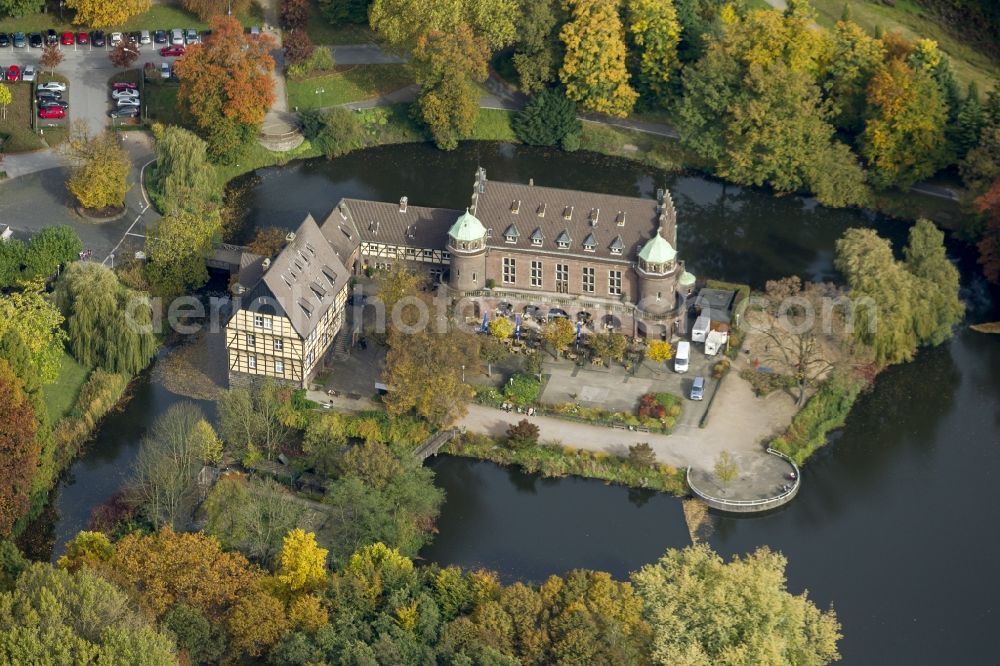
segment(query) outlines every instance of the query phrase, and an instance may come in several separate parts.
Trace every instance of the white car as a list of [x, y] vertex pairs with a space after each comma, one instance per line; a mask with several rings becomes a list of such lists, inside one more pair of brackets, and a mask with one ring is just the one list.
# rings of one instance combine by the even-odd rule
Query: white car
[[184, 45], [185, 43], [184, 33], [182, 29], [175, 28], [171, 30], [171, 45]]
[[118, 100], [120, 99], [133, 98], [139, 99], [139, 91], [132, 89], [125, 89], [121, 90], [113, 90], [111, 94], [113, 99]]
[[140, 107], [140, 101], [138, 97], [125, 97], [117, 99], [116, 104], [118, 108], [127, 107]]
[[165, 79], [169, 79], [171, 76], [171, 71], [170, 62], [161, 62], [160, 71], [161, 78]]
[[36, 86], [36, 90], [46, 90], [56, 92], [65, 92], [67, 88], [66, 84], [56, 81], [48, 81], [50, 82], [41, 83]]
[[142, 30], [140, 33], [140, 39], [139, 41], [141, 45], [151, 44], [152, 42], [151, 36], [149, 30]]
[[28, 65], [24, 67], [22, 74], [22, 80], [26, 82], [31, 82], [35, 81], [37, 74], [36, 70], [33, 65]]
[[195, 29], [187, 29], [185, 34], [186, 44], [195, 44], [200, 43], [200, 37], [198, 33]]
[[112, 32], [110, 38], [110, 46], [114, 47], [123, 41], [123, 34], [120, 32]]

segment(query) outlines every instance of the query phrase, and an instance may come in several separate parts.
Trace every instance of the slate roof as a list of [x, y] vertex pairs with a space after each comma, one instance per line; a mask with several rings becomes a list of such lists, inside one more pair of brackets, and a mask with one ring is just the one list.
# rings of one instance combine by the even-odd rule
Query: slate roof
[[[346, 205], [347, 216], [363, 241], [430, 249], [446, 249], [448, 230], [465, 211], [443, 208], [435, 208], [407, 205], [405, 212], [400, 212], [400, 205], [396, 203], [377, 202], [345, 198], [340, 203]], [[340, 204], [330, 216], [339, 218]], [[333, 235], [327, 231], [327, 236]]]
[[295, 237], [273, 259], [265, 271], [262, 258], [245, 252], [241, 260], [240, 282], [248, 291], [243, 297], [248, 306], [258, 299], [271, 307], [262, 307], [259, 311], [287, 316], [296, 332], [305, 340], [317, 326], [325, 313], [335, 302], [336, 296], [349, 282], [350, 274], [310, 214], [295, 232]]
[[[631, 261], [644, 243], [652, 237], [660, 226], [657, 200], [486, 180], [480, 187], [478, 180], [473, 212], [484, 225], [494, 231], [487, 241], [489, 246], [510, 248], [511, 244], [524, 249], [612, 259], [618, 261]], [[666, 238], [673, 238], [676, 214], [667, 194], [664, 210], [663, 233]], [[515, 244], [507, 243], [502, 232], [517, 222], [520, 228], [528, 227], [535, 230], [530, 237], [519, 237]], [[592, 236], [596, 243], [595, 252], [584, 251], [583, 243]], [[558, 242], [569, 237], [570, 248], [559, 249]], [[610, 247], [621, 244], [623, 254], [613, 254]], [[544, 239], [541, 246], [533, 245], [531, 240], [540, 236]]]

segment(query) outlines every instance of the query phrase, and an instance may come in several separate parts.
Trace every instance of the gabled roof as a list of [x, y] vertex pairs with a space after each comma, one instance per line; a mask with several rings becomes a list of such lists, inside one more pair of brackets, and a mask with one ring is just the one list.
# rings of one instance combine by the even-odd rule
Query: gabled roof
[[596, 239], [593, 233], [589, 233], [584, 240], [582, 244], [584, 248], [595, 248], [597, 244]]
[[621, 235], [619, 233], [615, 238], [609, 246], [609, 250], [611, 250], [616, 253], [620, 253], [624, 251], [625, 245]]
[[539, 226], [531, 233], [530, 240], [533, 242], [540, 242], [544, 241], [544, 234]]
[[338, 205], [324, 223], [324, 234], [333, 243], [337, 235], [344, 236], [344, 230], [335, 231], [334, 223], [338, 226], [346, 226], [349, 221], [352, 235], [356, 234], [357, 242], [381, 243], [398, 246], [431, 249], [445, 249], [447, 242], [448, 230], [461, 215], [462, 211], [444, 208], [432, 208], [409, 205], [401, 212], [399, 203], [379, 202], [345, 198]]
[[567, 230], [563, 229], [556, 238], [555, 241], [557, 245], [566, 245], [571, 244], [572, 240]]
[[520, 233], [515, 224], [511, 223], [504, 232], [504, 238], [511, 237], [515, 239], [520, 238]]

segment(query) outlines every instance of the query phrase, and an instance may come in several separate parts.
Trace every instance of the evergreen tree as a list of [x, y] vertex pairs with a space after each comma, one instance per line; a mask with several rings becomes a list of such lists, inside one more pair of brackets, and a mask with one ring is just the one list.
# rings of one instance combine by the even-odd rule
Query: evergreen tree
[[622, 117], [629, 115], [638, 96], [629, 83], [629, 74], [625, 65], [626, 50], [623, 31], [616, 0], [568, 0], [566, 4], [572, 19], [561, 28], [560, 37], [567, 50], [560, 71], [560, 79], [566, 87], [567, 96], [581, 105], [586, 110]]
[[821, 79], [823, 89], [834, 108], [833, 121], [836, 127], [854, 136], [863, 130], [867, 88], [872, 76], [885, 59], [885, 48], [881, 41], [870, 37], [858, 24], [842, 20], [834, 27], [827, 45]]
[[576, 105], [559, 90], [545, 90], [530, 99], [523, 112], [516, 114], [511, 123], [514, 131], [520, 141], [529, 145], [548, 146], [558, 145], [569, 135], [578, 135], [581, 131], [581, 123], [577, 116]]
[[983, 109], [979, 99], [979, 92], [975, 81], [970, 81], [966, 95], [959, 105], [955, 124], [952, 129], [950, 139], [955, 152], [959, 159], [964, 159], [970, 150], [978, 144], [985, 121]]

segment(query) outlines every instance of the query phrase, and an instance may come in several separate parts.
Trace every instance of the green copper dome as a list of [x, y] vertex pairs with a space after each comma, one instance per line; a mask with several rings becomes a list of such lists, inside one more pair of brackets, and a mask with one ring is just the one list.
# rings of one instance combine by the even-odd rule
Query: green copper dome
[[473, 215], [467, 209], [457, 220], [451, 227], [448, 232], [449, 237], [458, 242], [469, 242], [483, 239], [486, 235], [486, 229], [482, 223]]
[[639, 258], [648, 264], [657, 264], [671, 262], [676, 256], [677, 252], [666, 239], [665, 240], [658, 232], [654, 237], [649, 240], [642, 248], [639, 253]]
[[684, 271], [679, 280], [679, 284], [686, 287], [693, 286], [696, 281], [696, 276], [690, 272]]

